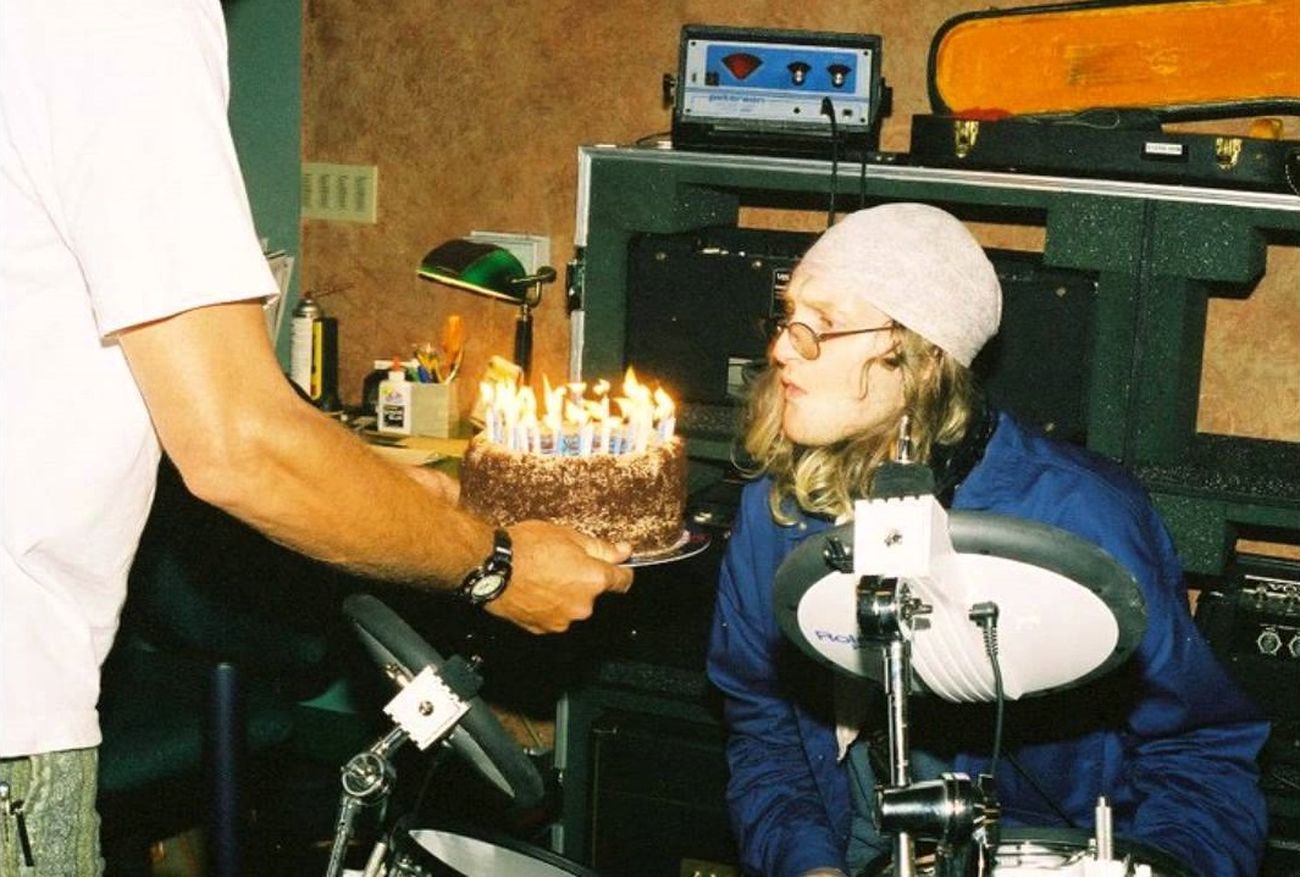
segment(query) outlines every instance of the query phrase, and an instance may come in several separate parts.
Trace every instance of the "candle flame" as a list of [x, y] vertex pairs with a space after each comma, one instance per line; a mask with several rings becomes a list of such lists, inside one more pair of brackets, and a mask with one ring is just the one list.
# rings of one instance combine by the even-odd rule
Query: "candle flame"
[[566, 400], [564, 404], [564, 421], [581, 425], [586, 424], [590, 419], [589, 413], [584, 406], [571, 400]]
[[656, 419], [661, 419], [665, 417], [672, 416], [675, 412], [675, 406], [670, 396], [661, 388], [656, 388], [653, 394], [653, 398], [655, 403], [654, 415]]
[[622, 396], [610, 397], [611, 383], [603, 379], [591, 384], [576, 382], [556, 386], [543, 374], [540, 394], [529, 386], [519, 387], [514, 380], [483, 381], [480, 385], [480, 395], [488, 415], [487, 436], [516, 450], [547, 453], [546, 449], [573, 448], [576, 444], [566, 439], [571, 434], [581, 434], [580, 454], [643, 451], [652, 446], [671, 440], [675, 433], [675, 404], [670, 395], [660, 387], [643, 384], [629, 366], [622, 382]]

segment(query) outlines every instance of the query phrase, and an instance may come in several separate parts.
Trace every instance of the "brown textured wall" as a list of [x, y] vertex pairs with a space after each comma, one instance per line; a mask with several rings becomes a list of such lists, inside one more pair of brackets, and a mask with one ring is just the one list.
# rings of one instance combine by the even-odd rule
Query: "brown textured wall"
[[[331, 0], [304, 0], [303, 159], [379, 166], [379, 221], [375, 226], [305, 221], [302, 260], [303, 288], [324, 291], [327, 311], [340, 319], [341, 377], [345, 400], [355, 401], [370, 359], [410, 353], [411, 344], [433, 338], [448, 313], [460, 312], [471, 327], [464, 373], [477, 377], [490, 353], [509, 353], [512, 341], [512, 309], [415, 279], [419, 259], [432, 244], [477, 228], [548, 235], [558, 268], [572, 254], [577, 146], [597, 142], [625, 143], [669, 127], [669, 112], [660, 105], [660, 76], [676, 67], [679, 28], [684, 22], [879, 33], [884, 37], [884, 73], [894, 90], [895, 112], [883, 130], [882, 149], [905, 150], [911, 114], [926, 111], [926, 55], [933, 32], [950, 16], [986, 6], [958, 0], [868, 0], [848, 5], [828, 0], [788, 2], [522, 0], [369, 4]], [[1249, 297], [1211, 302], [1200, 427], [1207, 431], [1300, 440], [1300, 260], [1294, 245], [1271, 249], [1267, 278]], [[537, 374], [562, 375], [567, 361], [567, 324], [558, 286], [551, 286], [537, 315], [535, 362]], [[999, 244], [1042, 247], [1038, 229], [997, 236]], [[1291, 119], [1285, 136], [1300, 139], [1300, 127]]]

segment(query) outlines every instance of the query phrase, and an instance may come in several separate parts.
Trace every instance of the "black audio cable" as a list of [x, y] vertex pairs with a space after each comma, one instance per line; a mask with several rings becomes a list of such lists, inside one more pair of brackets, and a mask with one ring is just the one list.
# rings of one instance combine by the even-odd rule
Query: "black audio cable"
[[820, 107], [820, 114], [828, 117], [830, 123], [831, 151], [831, 172], [830, 189], [827, 224], [828, 228], [834, 224], [836, 215], [836, 201], [838, 158], [838, 139], [837, 122], [834, 105], [829, 97], [823, 97]]
[[[988, 774], [995, 782], [998, 764], [1001, 756], [1004, 716], [1005, 696], [998, 652], [997, 631], [998, 605], [992, 601], [973, 605], [968, 616], [982, 629], [985, 648], [990, 660], [994, 676], [995, 702], [995, 725], [993, 746]], [[1079, 828], [1074, 820], [1070, 818], [1014, 756], [1008, 752], [1006, 758], [1016, 771], [1035, 791], [1062, 822], [1072, 828]]]
[[634, 145], [639, 146], [643, 146], [651, 144], [657, 144], [662, 142], [671, 140], [671, 130], [666, 130], [650, 133], [639, 137], [634, 141]]
[[976, 604], [971, 607], [968, 617], [981, 628], [985, 647], [993, 670], [995, 701], [995, 717], [994, 736], [989, 771], [989, 775], [995, 778], [1002, 745], [1005, 700], [1002, 675], [998, 655], [997, 630], [997, 622], [999, 611], [997, 604], [990, 601]]

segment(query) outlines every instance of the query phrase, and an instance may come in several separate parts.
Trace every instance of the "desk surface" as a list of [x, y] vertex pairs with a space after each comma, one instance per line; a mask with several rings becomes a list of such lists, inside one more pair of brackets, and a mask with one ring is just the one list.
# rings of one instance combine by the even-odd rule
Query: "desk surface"
[[423, 436], [403, 436], [379, 434], [366, 432], [362, 434], [370, 447], [382, 456], [394, 463], [410, 465], [431, 465], [447, 459], [458, 459], [463, 456], [469, 441], [469, 437], [438, 438]]

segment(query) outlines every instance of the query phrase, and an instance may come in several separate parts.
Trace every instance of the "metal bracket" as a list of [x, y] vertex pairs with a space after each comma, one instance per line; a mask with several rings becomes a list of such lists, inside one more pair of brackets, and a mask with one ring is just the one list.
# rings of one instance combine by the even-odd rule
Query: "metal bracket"
[[446, 735], [469, 709], [469, 705], [459, 697], [445, 684], [432, 667], [426, 667], [385, 706], [384, 710], [409, 736], [411, 740], [419, 749], [423, 750]]
[[963, 158], [967, 157], [975, 145], [978, 138], [980, 124], [979, 120], [955, 120], [954, 125], [954, 153], [957, 158]]

